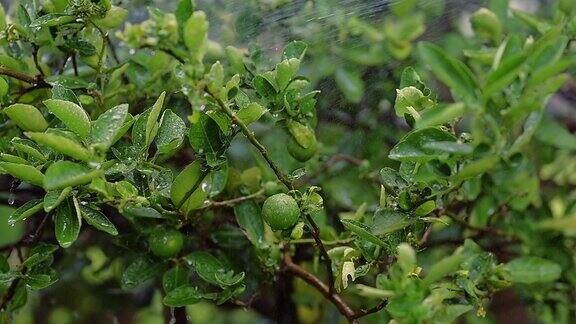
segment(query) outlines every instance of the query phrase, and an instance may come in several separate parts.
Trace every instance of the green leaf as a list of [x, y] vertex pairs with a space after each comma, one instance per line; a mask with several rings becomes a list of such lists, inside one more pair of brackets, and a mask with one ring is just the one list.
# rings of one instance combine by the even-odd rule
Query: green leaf
[[25, 282], [27, 286], [33, 290], [40, 290], [46, 288], [55, 283], [58, 279], [54, 270], [51, 274], [46, 274], [38, 273], [40, 274], [32, 273], [27, 273], [24, 278], [24, 282]]
[[164, 113], [161, 119], [161, 123], [156, 140], [156, 145], [160, 154], [170, 154], [177, 150], [182, 145], [186, 131], [186, 126], [183, 120], [177, 115], [168, 109]]
[[216, 277], [217, 273], [222, 272], [226, 272], [224, 265], [214, 256], [207, 252], [202, 251], [198, 251], [190, 254], [184, 257], [184, 259], [187, 263], [189, 265], [194, 268], [197, 274], [205, 281], [215, 285], [220, 285]]
[[159, 274], [164, 268], [163, 264], [155, 262], [151, 260], [144, 256], [140, 256], [134, 260], [125, 268], [121, 278], [121, 284], [123, 288], [128, 289], [134, 288], [143, 283], [153, 278]]
[[538, 140], [548, 145], [561, 149], [572, 150], [576, 150], [576, 135], [572, 134], [568, 130], [553, 119], [549, 115], [544, 115], [536, 131], [535, 136]]
[[51, 27], [63, 25], [74, 21], [75, 19], [74, 15], [70, 15], [55, 13], [50, 13], [37, 18], [29, 25], [33, 28], [42, 27]]
[[307, 44], [301, 41], [292, 41], [283, 49], [282, 60], [286, 60], [294, 58], [297, 59], [301, 60], [303, 59], [307, 49]]
[[166, 93], [164, 90], [154, 104], [149, 110], [150, 111], [147, 118], [145, 131], [146, 136], [145, 140], [148, 147], [154, 139], [158, 131], [159, 125], [158, 119], [159, 119], [161, 111], [163, 106]]
[[203, 57], [206, 50], [207, 38], [207, 34], [209, 25], [206, 18], [206, 14], [202, 11], [196, 11], [189, 17], [184, 26], [183, 33], [183, 37], [185, 45], [189, 49], [191, 57], [196, 60], [202, 60]]
[[512, 57], [506, 59], [497, 69], [493, 71], [487, 76], [483, 90], [483, 95], [485, 99], [490, 98], [494, 94], [503, 90], [517, 78], [528, 57], [527, 53], [520, 53]]
[[439, 47], [430, 43], [423, 42], [419, 44], [419, 50], [423, 60], [431, 69], [438, 78], [447, 85], [460, 97], [469, 100], [474, 100], [476, 97], [477, 85], [472, 73], [466, 65], [460, 61], [450, 56], [449, 54]]
[[179, 33], [182, 33], [185, 23], [193, 13], [194, 12], [195, 2], [194, 0], [179, 0], [176, 8], [175, 13], [176, 19], [179, 26]]
[[363, 96], [365, 90], [364, 83], [362, 79], [360, 74], [356, 71], [348, 69], [342, 68], [338, 68], [335, 73], [334, 77], [339, 89], [340, 89], [347, 99], [353, 103], [359, 103]]
[[165, 292], [169, 292], [177, 288], [187, 284], [188, 280], [188, 270], [182, 266], [177, 265], [165, 272], [162, 278], [162, 284]]
[[44, 179], [44, 185], [45, 189], [50, 190], [62, 189], [68, 187], [73, 187], [90, 183], [93, 179], [103, 175], [103, 170], [91, 170], [82, 165], [68, 161], [59, 161], [52, 164], [47, 170]]
[[207, 193], [203, 190], [202, 185], [203, 181], [207, 174], [207, 172], [203, 170], [200, 162], [196, 161], [189, 165], [175, 178], [171, 188], [171, 198], [173, 203], [183, 211], [188, 214], [190, 212], [203, 206], [204, 201], [207, 197]]
[[73, 139], [60, 135], [56, 133], [42, 133], [28, 132], [24, 134], [37, 143], [44, 146], [48, 147], [57, 152], [78, 160], [83, 161], [89, 161], [92, 156], [91, 152], [79, 143]]
[[512, 281], [518, 283], [527, 283], [525, 284], [551, 282], [559, 279], [562, 271], [562, 268], [557, 264], [549, 260], [536, 257], [528, 257], [521, 257], [513, 260], [505, 265], [505, 268], [509, 271]]
[[189, 140], [192, 147], [195, 151], [201, 154], [205, 154], [209, 165], [214, 166], [218, 163], [218, 158], [220, 155], [220, 151], [222, 147], [222, 138], [223, 136], [217, 123], [211, 118], [202, 112], [196, 121], [191, 124], [189, 132]]
[[202, 300], [203, 295], [197, 287], [188, 285], [184, 286], [181, 286], [170, 291], [166, 295], [163, 300], [164, 304], [171, 307], [181, 307], [197, 303]]
[[66, 127], [84, 139], [86, 139], [90, 133], [90, 118], [84, 109], [75, 103], [68, 101], [56, 99], [48, 99], [43, 102], [50, 112], [52, 113], [66, 125]]
[[41, 199], [36, 199], [34, 200], [30, 200], [25, 203], [17, 209], [9, 216], [8, 221], [9, 224], [13, 224], [19, 221], [25, 220], [29, 217], [41, 211], [43, 207], [43, 203]]
[[385, 246], [385, 242], [373, 234], [371, 232], [369, 227], [360, 222], [354, 220], [348, 219], [342, 219], [341, 221], [345, 228], [355, 234], [361, 239], [380, 246]]
[[423, 281], [424, 285], [429, 285], [458, 270], [465, 259], [465, 254], [460, 250], [456, 250], [453, 254], [442, 259], [433, 265], [431, 267]]
[[255, 102], [252, 102], [246, 106], [239, 109], [236, 115], [244, 124], [248, 125], [259, 120], [261, 116], [263, 116], [268, 110], [261, 105]]
[[22, 129], [26, 131], [31, 131], [42, 132], [48, 128], [48, 124], [40, 111], [36, 107], [26, 104], [17, 103], [7, 107], [2, 110], [5, 114], [6, 113], [11, 120]]
[[389, 155], [391, 159], [410, 162], [424, 162], [441, 157], [445, 153], [425, 146], [435, 142], [455, 142], [456, 140], [455, 136], [436, 127], [429, 127], [414, 131], [405, 136], [390, 152]]
[[128, 215], [132, 217], [151, 218], [161, 219], [165, 217], [159, 212], [153, 208], [149, 207], [139, 206], [135, 206], [128, 204], [122, 210], [123, 214]]
[[28, 165], [6, 162], [0, 162], [0, 168], [5, 172], [12, 176], [30, 184], [38, 186], [43, 186], [44, 176], [39, 170], [32, 166]]
[[459, 118], [463, 116], [466, 112], [466, 106], [462, 103], [453, 103], [455, 104], [444, 105], [435, 107], [432, 109], [428, 109], [422, 112], [420, 119], [416, 120], [414, 128], [419, 129], [425, 128], [431, 126], [436, 126], [445, 124], [450, 123]]
[[423, 203], [414, 210], [414, 212], [415, 216], [420, 217], [425, 216], [429, 214], [436, 209], [436, 204], [434, 200], [430, 200]]
[[11, 142], [13, 146], [18, 152], [23, 153], [31, 157], [44, 162], [47, 161], [47, 157], [42, 153], [39, 150], [36, 144], [30, 140], [18, 138], [14, 138]]
[[119, 234], [117, 230], [113, 223], [101, 212], [95, 209], [85, 206], [80, 207], [81, 214], [85, 221], [90, 225], [102, 231], [114, 236]]
[[245, 232], [249, 240], [257, 247], [262, 248], [266, 246], [266, 242], [264, 236], [264, 226], [260, 208], [256, 202], [252, 200], [249, 200], [235, 206], [234, 211], [237, 223]]
[[39, 243], [39, 244], [32, 248], [27, 259], [23, 262], [22, 266], [30, 269], [37, 265], [49, 260], [53, 257], [53, 253], [58, 250], [59, 247], [56, 245], [43, 243]]
[[495, 155], [491, 155], [472, 162], [464, 166], [454, 177], [454, 181], [458, 183], [467, 179], [472, 178], [488, 171], [495, 167], [501, 157]]
[[77, 239], [80, 232], [81, 222], [80, 214], [73, 205], [72, 201], [69, 199], [59, 206], [56, 210], [54, 219], [55, 233], [57, 241], [63, 248], [67, 248], [71, 246], [73, 242]]
[[128, 114], [128, 104], [123, 104], [112, 108], [103, 113], [93, 124], [89, 140], [91, 146], [96, 148], [103, 152], [107, 151], [109, 147], [113, 145], [118, 138], [124, 124], [125, 124]]
[[48, 191], [44, 197], [44, 209], [47, 213], [51, 211], [59, 205], [68, 197], [72, 190], [72, 188], [71, 187], [67, 187], [61, 190], [54, 190]]
[[132, 141], [136, 147], [138, 147], [142, 152], [146, 152], [157, 134], [159, 126], [158, 117], [159, 119], [165, 96], [165, 92], [163, 92], [152, 107], [148, 109], [138, 116], [137, 117], [132, 130]]

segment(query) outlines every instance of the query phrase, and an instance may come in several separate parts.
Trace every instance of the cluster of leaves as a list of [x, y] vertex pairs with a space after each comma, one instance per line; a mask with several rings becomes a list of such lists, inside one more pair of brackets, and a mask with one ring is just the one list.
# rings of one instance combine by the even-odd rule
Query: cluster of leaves
[[[462, 316], [487, 316], [489, 303], [496, 292], [512, 286], [530, 302], [534, 315], [546, 322], [570, 322], [576, 318], [573, 300], [576, 201], [573, 189], [573, 162], [576, 138], [546, 112], [547, 103], [572, 77], [576, 62], [576, 6], [570, 1], [558, 0], [547, 15], [537, 16], [509, 8], [507, 1], [496, 1], [470, 15], [473, 36], [447, 36], [441, 45], [416, 40], [425, 33], [426, 21], [442, 14], [445, 3], [410, 0], [393, 2], [381, 22], [347, 14], [345, 7], [328, 0], [304, 3], [289, 23], [299, 27], [276, 55], [255, 46], [248, 49], [240, 47], [266, 13], [287, 5], [281, 1], [254, 1], [233, 21], [221, 24], [222, 43], [209, 39], [211, 11], [199, 11], [192, 0], [179, 0], [174, 14], [150, 8], [147, 21], [123, 24], [129, 11], [104, 0], [24, 0], [14, 7], [14, 16], [1, 13], [0, 94], [2, 105], [0, 172], [11, 178], [19, 207], [2, 218], [11, 224], [27, 223], [28, 230], [21, 238], [3, 247], [0, 256], [1, 318], [7, 321], [25, 307], [29, 292], [44, 289], [50, 295], [66, 284], [63, 274], [73, 274], [91, 287], [113, 287], [134, 295], [144, 290], [162, 293], [161, 304], [176, 309], [203, 302], [251, 307], [254, 299], [274, 297], [276, 318], [290, 322], [290, 305], [295, 303], [302, 318], [328, 318], [336, 312], [352, 323], [361, 318], [405, 323], [450, 323]], [[328, 10], [334, 13], [328, 21], [317, 22]], [[337, 112], [339, 103], [352, 112]], [[338, 42], [326, 41], [336, 31]]]

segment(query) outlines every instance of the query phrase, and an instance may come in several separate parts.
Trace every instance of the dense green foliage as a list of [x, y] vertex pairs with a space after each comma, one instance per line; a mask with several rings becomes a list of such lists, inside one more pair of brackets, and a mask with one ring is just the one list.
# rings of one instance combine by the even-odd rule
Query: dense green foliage
[[[193, 321], [252, 322], [260, 317], [283, 322], [373, 322], [410, 323], [491, 322], [502, 316], [493, 308], [496, 294], [509, 294], [525, 315], [544, 323], [574, 323], [576, 319], [576, 136], [566, 129], [565, 120], [550, 113], [550, 99], [574, 90], [576, 55], [576, 4], [571, 0], [559, 0], [535, 14], [511, 8], [507, 1], [494, 1], [475, 7], [471, 15], [450, 16], [450, 1], [403, 0], [370, 7], [374, 17], [348, 11], [346, 1], [245, 1], [236, 17], [237, 3], [174, 1], [172, 12], [149, 7], [146, 20], [128, 23], [129, 10], [141, 4], [124, 5], [110, 0], [19, 0], [0, 12], [0, 171], [2, 179], [0, 274], [0, 322], [50, 321], [54, 323], [101, 321], [152, 323], [172, 318], [179, 322]], [[280, 23], [266, 25], [264, 19], [284, 9], [294, 11]], [[433, 21], [453, 19], [456, 27], [428, 28]], [[258, 46], [262, 34], [274, 47]], [[237, 313], [234, 308], [247, 308], [251, 313]]]

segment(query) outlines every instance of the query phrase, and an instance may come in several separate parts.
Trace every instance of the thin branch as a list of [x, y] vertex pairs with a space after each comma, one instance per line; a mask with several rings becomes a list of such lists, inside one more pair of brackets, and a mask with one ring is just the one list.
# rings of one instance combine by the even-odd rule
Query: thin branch
[[31, 84], [37, 84], [41, 82], [42, 78], [37, 77], [33, 76], [6, 68], [4, 66], [0, 66], [0, 74], [8, 76], [22, 81]]
[[221, 201], [216, 201], [212, 202], [204, 208], [230, 207], [236, 205], [245, 201], [254, 199], [260, 197], [264, 194], [265, 191], [266, 190], [262, 189], [258, 191], [249, 195], [238, 197], [232, 199]]
[[76, 57], [76, 53], [72, 53], [71, 57], [73, 66], [74, 74], [76, 76], [78, 76], [79, 75], [77, 63]]
[[362, 309], [362, 310], [357, 311], [355, 315], [354, 314], [354, 319], [356, 319], [372, 314], [376, 313], [383, 309], [387, 304], [387, 301], [383, 301], [372, 308], [371, 308], [367, 310]]
[[334, 276], [332, 268], [332, 262], [330, 256], [329, 256], [325, 247], [320, 237], [319, 238], [320, 232], [318, 225], [315, 222], [310, 215], [306, 215], [306, 219], [310, 224], [312, 228], [311, 234], [313, 238], [316, 243], [316, 245], [320, 251], [322, 259], [323, 259], [326, 265], [326, 269], [328, 277], [329, 285], [329, 290], [331, 294], [334, 289]]
[[38, 56], [39, 47], [35, 44], [32, 44], [33, 50], [33, 58], [35, 66], [41, 76], [44, 76], [44, 73], [41, 68], [39, 63]]
[[318, 278], [311, 273], [306, 270], [293, 262], [289, 254], [285, 252], [284, 257], [284, 262], [285, 268], [296, 276], [302, 279], [308, 283], [316, 288], [324, 297], [334, 304], [340, 313], [347, 318], [349, 322], [355, 322], [356, 314], [350, 307], [342, 298], [342, 297], [333, 291], [323, 282]]
[[257, 148], [270, 167], [274, 172], [279, 180], [287, 187], [291, 190], [295, 188], [292, 183], [273, 160], [269, 155], [266, 148], [257, 140], [253, 133], [248, 128], [245, 123], [241, 121], [229, 107], [218, 97], [212, 93], [209, 89], [205, 89], [206, 93], [207, 93], [213, 98], [214, 98], [220, 107], [233, 122], [235, 124], [240, 127], [241, 131], [244, 135], [251, 143], [255, 147]]

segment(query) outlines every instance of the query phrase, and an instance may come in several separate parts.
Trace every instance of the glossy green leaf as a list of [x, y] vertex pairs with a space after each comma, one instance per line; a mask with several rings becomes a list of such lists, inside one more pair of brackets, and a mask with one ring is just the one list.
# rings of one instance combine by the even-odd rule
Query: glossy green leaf
[[118, 235], [118, 231], [114, 225], [103, 213], [98, 210], [85, 206], [80, 206], [81, 215], [88, 224], [98, 229], [111, 235]]
[[47, 161], [46, 155], [41, 152], [35, 143], [29, 140], [25, 139], [17, 138], [13, 138], [11, 143], [17, 151], [27, 155], [32, 158], [42, 161]]
[[199, 288], [188, 285], [184, 285], [169, 291], [163, 299], [163, 303], [167, 306], [174, 307], [181, 307], [197, 303], [201, 301], [204, 295], [197, 289]]
[[81, 218], [79, 213], [74, 206], [70, 198], [56, 209], [54, 220], [55, 233], [58, 243], [64, 248], [70, 247], [76, 240], [80, 232], [81, 224]]
[[402, 161], [423, 162], [438, 158], [445, 154], [444, 152], [431, 148], [427, 148], [426, 145], [437, 142], [455, 142], [456, 140], [455, 136], [436, 127], [430, 127], [417, 130], [412, 132], [407, 135], [389, 152], [389, 158]]
[[17, 103], [7, 107], [2, 110], [15, 124], [22, 129], [26, 131], [30, 131], [41, 132], [48, 128], [48, 124], [40, 111], [36, 107], [26, 104]]
[[293, 58], [301, 60], [303, 59], [307, 49], [307, 44], [301, 41], [292, 41], [285, 46], [283, 50], [282, 56], [282, 60], [292, 59]]
[[362, 223], [354, 220], [348, 219], [342, 219], [341, 221], [345, 228], [353, 233], [363, 240], [365, 240], [371, 243], [381, 246], [385, 246], [385, 242], [373, 234], [371, 232], [370, 228]]
[[223, 264], [215, 257], [209, 253], [202, 251], [198, 251], [190, 254], [184, 257], [184, 259], [196, 272], [202, 279], [210, 283], [215, 285], [219, 285], [219, 281], [215, 278], [218, 272], [222, 272], [226, 270]]
[[25, 220], [29, 217], [41, 211], [43, 207], [43, 202], [39, 199], [36, 199], [28, 201], [13, 212], [8, 218], [8, 223], [13, 224], [19, 221]]
[[200, 162], [195, 161], [184, 169], [181, 173], [177, 175], [171, 187], [171, 198], [173, 203], [182, 210], [188, 213], [203, 206], [206, 198], [208, 194], [202, 189], [202, 184], [208, 174], [203, 170]]
[[62, 136], [56, 133], [41, 133], [27, 132], [25, 135], [37, 143], [44, 146], [48, 147], [57, 152], [78, 160], [83, 161], [88, 161], [91, 159], [92, 155], [88, 149], [87, 149], [79, 143], [75, 141], [70, 138]]
[[234, 207], [234, 211], [237, 223], [245, 232], [249, 240], [256, 246], [262, 249], [266, 244], [264, 236], [264, 226], [260, 208], [255, 201], [250, 200], [237, 205]]
[[186, 126], [183, 120], [177, 115], [168, 109], [164, 113], [161, 119], [161, 123], [156, 140], [156, 145], [160, 154], [169, 154], [173, 152], [182, 145], [186, 131]]
[[128, 289], [134, 288], [151, 279], [158, 275], [164, 267], [161, 263], [157, 263], [143, 256], [138, 257], [128, 264], [121, 276], [121, 284], [123, 288]]
[[248, 125], [259, 120], [268, 110], [261, 105], [255, 102], [252, 102], [246, 106], [239, 109], [236, 115], [244, 124]]
[[56, 245], [43, 243], [39, 243], [39, 244], [35, 246], [31, 249], [28, 257], [24, 261], [22, 265], [30, 269], [37, 265], [42, 263], [53, 258], [53, 253], [58, 250], [59, 247]]
[[104, 152], [117, 140], [121, 130], [126, 121], [128, 113], [128, 104], [122, 104], [108, 110], [98, 117], [98, 119], [93, 124], [89, 139], [92, 146]]
[[165, 272], [162, 278], [162, 285], [165, 292], [169, 292], [177, 288], [187, 284], [188, 280], [188, 271], [185, 267], [180, 265], [177, 265]]
[[90, 183], [93, 179], [103, 175], [103, 170], [91, 170], [82, 165], [68, 161], [59, 161], [52, 164], [47, 170], [44, 179], [44, 185], [45, 189], [50, 190], [62, 189], [68, 187], [72, 187]]
[[12, 176], [30, 184], [38, 186], [43, 186], [44, 176], [39, 170], [32, 166], [28, 165], [14, 163], [8, 162], [0, 162], [0, 168]]
[[84, 139], [87, 138], [90, 133], [90, 118], [84, 109], [75, 103], [68, 101], [56, 99], [48, 99], [43, 102], [50, 112], [52, 113], [66, 125], [66, 127]]
[[200, 114], [197, 120], [191, 124], [188, 136], [192, 148], [198, 153], [206, 155], [206, 157], [208, 164], [213, 166], [218, 163], [219, 152], [222, 147], [222, 138], [223, 136], [217, 123], [205, 114]]
[[44, 209], [47, 213], [51, 211], [62, 203], [70, 194], [72, 190], [72, 188], [71, 187], [67, 187], [61, 190], [54, 190], [48, 191], [44, 197]]

